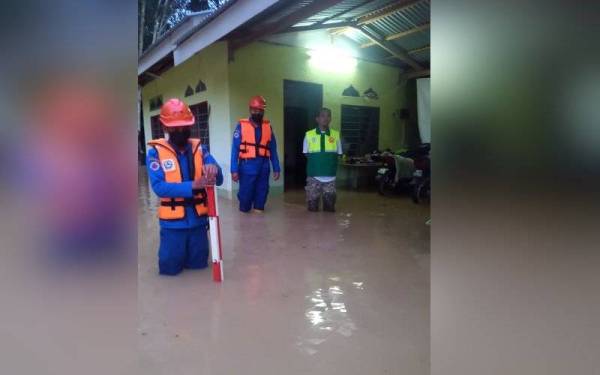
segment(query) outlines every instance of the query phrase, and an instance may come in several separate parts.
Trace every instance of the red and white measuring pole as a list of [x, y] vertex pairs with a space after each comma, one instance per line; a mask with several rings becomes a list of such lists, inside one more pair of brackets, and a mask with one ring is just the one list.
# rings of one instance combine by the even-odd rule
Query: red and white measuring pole
[[212, 263], [213, 279], [215, 282], [219, 282], [223, 281], [223, 268], [222, 251], [221, 240], [220, 225], [218, 213], [218, 204], [215, 186], [205, 187], [207, 195], [208, 207], [209, 229], [210, 243], [212, 258]]

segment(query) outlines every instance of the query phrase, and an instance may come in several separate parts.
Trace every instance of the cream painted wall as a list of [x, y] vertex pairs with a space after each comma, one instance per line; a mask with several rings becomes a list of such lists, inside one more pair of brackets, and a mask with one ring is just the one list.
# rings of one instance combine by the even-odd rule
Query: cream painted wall
[[[323, 105], [332, 109], [332, 127], [339, 130], [341, 117], [341, 104], [371, 106], [380, 107], [379, 147], [397, 149], [404, 145], [403, 123], [392, 114], [405, 106], [405, 91], [398, 86], [398, 70], [391, 67], [359, 60], [354, 71], [347, 73], [324, 72], [310, 65], [306, 49], [256, 42], [236, 51], [234, 61], [229, 63], [226, 42], [219, 42], [200, 52], [181, 65], [171, 69], [155, 80], [143, 87], [142, 94], [146, 139], [151, 138], [150, 117], [156, 115], [158, 111], [149, 112], [149, 99], [160, 94], [165, 100], [176, 96], [191, 105], [207, 100], [211, 107], [209, 123], [211, 151], [225, 171], [225, 182], [221, 191], [231, 198], [238, 185], [232, 183], [229, 175], [231, 143], [233, 130], [239, 118], [248, 116], [247, 102], [250, 97], [259, 94], [264, 96], [268, 103], [266, 117], [270, 119], [277, 137], [280, 160], [283, 168], [283, 83], [285, 79], [323, 84]], [[342, 97], [342, 91], [351, 84], [361, 93], [371, 86], [379, 95], [379, 100], [367, 100], [363, 98]], [[194, 88], [199, 78], [207, 84], [207, 91], [184, 99], [184, 92], [188, 84]], [[275, 191], [282, 191], [283, 179], [271, 184]]]
[[[149, 100], [157, 95], [162, 95], [164, 101], [176, 97], [191, 105], [205, 101], [210, 104], [209, 131], [211, 152], [222, 167], [225, 175], [225, 180], [223, 185], [220, 189], [230, 195], [231, 187], [231, 180], [229, 172], [230, 144], [233, 124], [230, 118], [229, 105], [229, 95], [227, 53], [227, 42], [219, 42], [197, 54], [182, 64], [165, 72], [161, 77], [144, 86], [142, 93], [145, 133], [147, 142], [151, 137], [150, 117], [158, 114], [159, 110], [149, 111]], [[187, 86], [195, 87], [200, 78], [208, 86], [206, 91], [187, 97], [183, 97]]]
[[[284, 110], [283, 83], [285, 79], [323, 84], [323, 105], [332, 109], [332, 127], [339, 130], [340, 126], [342, 104], [380, 107], [379, 148], [399, 149], [404, 143], [402, 122], [392, 114], [402, 107], [405, 100], [404, 93], [398, 86], [398, 69], [391, 67], [359, 60], [354, 71], [347, 73], [338, 73], [320, 70], [309, 64], [309, 57], [305, 49], [258, 42], [236, 51], [234, 62], [230, 63], [229, 83], [230, 87], [230, 118], [235, 120], [248, 115], [247, 102], [251, 96], [259, 94], [266, 98], [268, 105], [266, 117], [270, 119], [278, 141], [278, 151], [283, 165], [283, 124]], [[371, 86], [379, 95], [379, 100], [368, 100], [363, 98], [343, 97], [341, 92], [351, 84], [361, 93]], [[283, 187], [283, 180], [271, 183], [275, 187]]]

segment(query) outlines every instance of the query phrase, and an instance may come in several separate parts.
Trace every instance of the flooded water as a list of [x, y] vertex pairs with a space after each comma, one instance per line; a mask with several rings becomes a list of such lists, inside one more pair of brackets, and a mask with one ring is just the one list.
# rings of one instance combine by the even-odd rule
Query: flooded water
[[237, 201], [220, 199], [225, 281], [220, 284], [212, 282], [210, 270], [186, 270], [177, 277], [159, 276], [157, 270], [158, 226], [155, 210], [158, 201], [149, 190], [144, 170], [140, 170], [139, 203], [139, 339], [142, 369], [149, 374], [206, 374], [214, 375], [253, 374], [429, 374], [429, 244], [428, 207], [414, 205], [408, 197], [384, 198], [373, 192], [362, 193], [338, 191], [337, 213], [310, 213], [305, 208], [303, 190], [270, 197], [264, 214], [242, 214], [237, 209]]

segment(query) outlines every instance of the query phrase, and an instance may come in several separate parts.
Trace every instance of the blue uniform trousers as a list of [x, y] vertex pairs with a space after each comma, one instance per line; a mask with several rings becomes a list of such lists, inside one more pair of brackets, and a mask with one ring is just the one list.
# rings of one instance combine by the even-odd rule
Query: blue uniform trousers
[[187, 229], [180, 229], [160, 228], [159, 266], [159, 270], [160, 274], [169, 275], [176, 275], [181, 272], [184, 268], [197, 269], [206, 268], [209, 248], [206, 224], [201, 226]]
[[240, 211], [247, 212], [254, 208], [260, 210], [264, 210], [264, 209], [269, 191], [270, 168], [267, 160], [262, 167], [258, 171], [251, 170], [249, 171], [245, 170], [244, 166], [241, 166], [239, 174], [239, 183], [240, 185], [238, 195]]

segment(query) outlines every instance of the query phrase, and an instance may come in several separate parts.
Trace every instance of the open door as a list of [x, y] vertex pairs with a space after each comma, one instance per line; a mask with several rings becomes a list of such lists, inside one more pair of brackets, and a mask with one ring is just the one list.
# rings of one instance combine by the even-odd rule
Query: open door
[[306, 177], [306, 159], [302, 152], [302, 148], [304, 135], [307, 130], [316, 126], [315, 118], [322, 105], [323, 90], [322, 85], [312, 83], [288, 80], [284, 80], [284, 190], [302, 189], [305, 185]]

